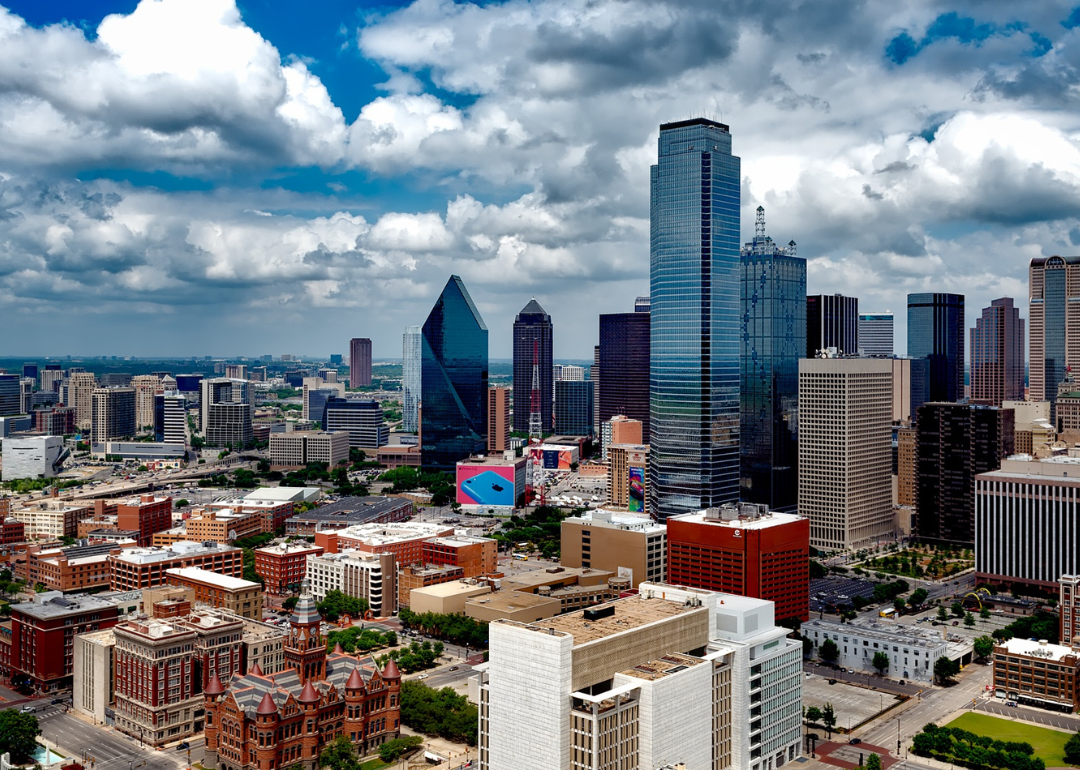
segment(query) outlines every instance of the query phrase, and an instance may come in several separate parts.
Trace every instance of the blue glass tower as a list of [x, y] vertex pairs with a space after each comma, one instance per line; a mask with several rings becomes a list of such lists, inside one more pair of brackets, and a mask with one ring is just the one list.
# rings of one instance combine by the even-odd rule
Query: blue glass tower
[[929, 363], [928, 402], [956, 402], [964, 397], [965, 332], [964, 295], [944, 293], [915, 293], [908, 295], [908, 356], [914, 358], [926, 358]]
[[806, 329], [806, 260], [797, 256], [794, 240], [783, 249], [765, 235], [764, 208], [758, 207], [755, 239], [744, 246], [741, 258], [741, 407], [740, 411], [741, 497], [743, 501], [766, 504], [774, 510], [793, 510], [797, 505], [798, 479], [797, 427], [798, 423], [798, 362], [805, 351]]
[[651, 168], [650, 509], [661, 522], [670, 516], [736, 501], [739, 497], [739, 259], [740, 158], [731, 155], [731, 136], [726, 125], [699, 118], [660, 125], [658, 163]]
[[421, 387], [421, 462], [426, 467], [452, 471], [457, 461], [485, 451], [486, 441], [488, 370], [488, 330], [461, 279], [452, 275], [422, 328]]

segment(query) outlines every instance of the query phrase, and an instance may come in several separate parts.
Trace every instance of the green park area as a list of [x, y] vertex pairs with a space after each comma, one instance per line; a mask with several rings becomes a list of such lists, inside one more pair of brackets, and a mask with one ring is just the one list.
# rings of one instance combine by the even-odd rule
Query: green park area
[[1068, 765], [1064, 757], [1064, 748], [1071, 734], [1020, 722], [1016, 722], [974, 712], [968, 712], [949, 723], [947, 727], [961, 729], [982, 736], [986, 736], [998, 741], [1028, 743], [1034, 750], [1033, 756], [1042, 759], [1047, 767], [1060, 767]]

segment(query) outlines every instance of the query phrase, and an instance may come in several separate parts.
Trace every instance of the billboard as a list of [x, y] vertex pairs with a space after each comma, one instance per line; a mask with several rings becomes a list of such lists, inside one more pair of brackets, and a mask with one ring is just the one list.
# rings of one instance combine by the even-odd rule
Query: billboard
[[514, 466], [507, 466], [463, 463], [457, 466], [457, 482], [456, 501], [463, 505], [482, 505], [506, 507], [513, 507], [516, 501], [515, 470]]
[[628, 469], [628, 508], [629, 512], [643, 513], [645, 510], [645, 486], [644, 479], [645, 471], [644, 467], [638, 466], [630, 466]]

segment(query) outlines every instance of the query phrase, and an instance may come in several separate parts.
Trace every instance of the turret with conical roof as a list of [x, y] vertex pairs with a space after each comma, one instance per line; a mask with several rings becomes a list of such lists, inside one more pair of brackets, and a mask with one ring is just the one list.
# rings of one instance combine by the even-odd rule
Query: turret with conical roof
[[302, 681], [324, 679], [326, 670], [326, 649], [321, 630], [322, 618], [318, 611], [316, 603], [311, 594], [308, 580], [302, 582], [299, 600], [290, 619], [290, 632], [283, 647], [284, 656], [286, 664], [295, 670]]

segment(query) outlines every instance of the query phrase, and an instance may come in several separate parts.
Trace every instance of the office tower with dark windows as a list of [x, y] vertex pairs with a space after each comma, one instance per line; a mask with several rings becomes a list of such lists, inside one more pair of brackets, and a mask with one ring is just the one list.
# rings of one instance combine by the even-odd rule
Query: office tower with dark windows
[[136, 390], [131, 387], [96, 388], [92, 393], [92, 413], [91, 444], [97, 445], [117, 439], [131, 437], [137, 433], [136, 416]]
[[798, 361], [802, 357], [806, 318], [806, 260], [797, 256], [794, 241], [782, 248], [765, 235], [764, 207], [758, 206], [755, 238], [743, 248], [741, 258], [741, 323], [740, 486], [742, 501], [764, 504], [775, 510], [791, 510], [797, 506], [798, 478], [797, 426], [798, 422]]
[[892, 356], [894, 352], [894, 315], [890, 312], [885, 313], [863, 314], [858, 315], [857, 335], [859, 354], [865, 356]]
[[206, 444], [210, 446], [247, 446], [253, 439], [254, 390], [248, 381], [222, 378], [200, 380], [200, 427]]
[[0, 416], [20, 414], [22, 405], [22, 389], [20, 376], [16, 374], [0, 374]]
[[1002, 459], [1014, 452], [1014, 413], [1012, 409], [967, 404], [931, 402], [919, 407], [916, 429], [916, 508], [915, 531], [920, 541], [969, 548], [975, 543], [975, 478], [977, 474], [999, 470]]
[[371, 399], [348, 399], [337, 397], [329, 397], [319, 414], [323, 430], [328, 432], [345, 431], [349, 434], [349, 448], [366, 449], [377, 449], [389, 443], [389, 428], [385, 421], [382, 407], [378, 401]]
[[422, 327], [422, 355], [421, 460], [425, 467], [450, 471], [455, 469], [457, 461], [484, 451], [486, 445], [488, 372], [488, 330], [460, 277], [452, 275]]
[[419, 430], [419, 411], [421, 400], [422, 366], [422, 337], [421, 326], [407, 326], [403, 335], [403, 357], [402, 380], [403, 401], [402, 418], [402, 432], [415, 433]]
[[635, 304], [634, 311], [640, 313], [647, 313], [651, 311], [651, 298], [648, 296], [640, 296], [635, 298]]
[[554, 418], [554, 428], [563, 435], [591, 436], [594, 432], [593, 424], [594, 410], [594, 382], [587, 380], [556, 380], [555, 385]]
[[355, 388], [372, 385], [372, 347], [370, 338], [352, 338], [350, 342], [350, 360], [349, 365], [350, 387]]
[[732, 154], [732, 139], [728, 126], [702, 118], [660, 125], [658, 163], [651, 168], [650, 315], [650, 512], [659, 519], [739, 500], [739, 345], [740, 159]]
[[155, 394], [154, 399], [154, 440], [158, 442], [183, 445], [187, 443], [186, 438], [186, 398], [175, 390], [163, 393]]
[[539, 432], [545, 436], [552, 432], [553, 331], [551, 318], [534, 298], [516, 316], [513, 327], [513, 431], [525, 433], [536, 433], [536, 425], [530, 431], [530, 421], [539, 418]]
[[1029, 399], [1033, 401], [1051, 401], [1051, 422], [1056, 425], [1056, 398], [1059, 384], [1064, 380], [1067, 367], [1080, 368], [1080, 256], [1054, 256], [1032, 259], [1029, 268]]
[[964, 397], [965, 328], [963, 295], [942, 293], [916, 293], [908, 295], [907, 321], [908, 355], [913, 358], [926, 358], [929, 363], [929, 378], [928, 401], [955, 402]]
[[984, 308], [974, 328], [970, 329], [971, 363], [971, 402], [1000, 406], [1004, 400], [1024, 400], [1025, 337], [1024, 332], [1024, 322], [1011, 297], [992, 300], [990, 307]]
[[22, 369], [22, 374], [23, 378], [29, 378], [37, 380], [39, 372], [39, 366], [35, 363], [24, 363]]
[[618, 414], [642, 422], [644, 438], [649, 436], [650, 360], [650, 312], [641, 312], [599, 315], [599, 346], [598, 363], [601, 379], [596, 385], [597, 412], [598, 426]]
[[844, 296], [839, 294], [827, 295], [809, 295], [806, 300], [806, 358], [813, 358], [822, 350], [834, 348], [841, 354], [850, 355], [857, 354], [859, 344], [858, 333], [858, 298]]

